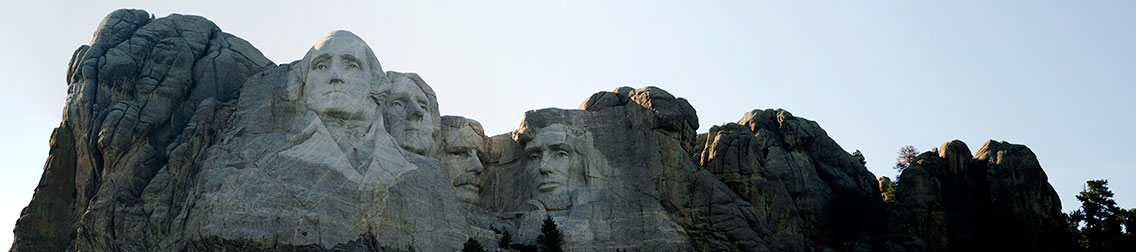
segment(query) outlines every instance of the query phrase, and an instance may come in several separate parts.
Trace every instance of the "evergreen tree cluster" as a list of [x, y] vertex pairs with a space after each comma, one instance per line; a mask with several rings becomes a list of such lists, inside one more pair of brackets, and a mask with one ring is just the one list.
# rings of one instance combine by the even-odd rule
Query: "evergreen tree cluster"
[[463, 247], [462, 252], [484, 252], [486, 251], [479, 242], [472, 238], [469, 238], [466, 243], [463, 244]]
[[857, 149], [852, 154], [852, 156], [858, 160], [862, 165], [866, 165], [866, 161], [865, 157], [861, 151]]
[[[513, 243], [512, 236], [508, 231], [504, 232], [498, 244], [502, 251], [538, 252], [563, 252], [561, 245], [563, 241], [563, 236], [561, 232], [558, 228], [554, 220], [549, 216], [543, 222], [541, 228], [541, 233], [537, 238], [537, 245]], [[466, 243], [468, 248], [469, 242]]]
[[542, 252], [562, 252], [561, 243], [563, 239], [561, 232], [558, 229], [551, 217], [546, 217], [542, 225], [540, 234], [537, 239], [538, 246], [540, 247]]
[[897, 182], [886, 176], [880, 176], [878, 180], [881, 197], [885, 203], [889, 205], [894, 204], [896, 197], [896, 190]]
[[1082, 250], [1096, 252], [1127, 251], [1136, 251], [1136, 208], [1126, 209], [1119, 207], [1113, 198], [1114, 194], [1108, 189], [1108, 180], [1090, 180], [1076, 198], [1082, 203], [1081, 207], [1066, 216], [1069, 226]]

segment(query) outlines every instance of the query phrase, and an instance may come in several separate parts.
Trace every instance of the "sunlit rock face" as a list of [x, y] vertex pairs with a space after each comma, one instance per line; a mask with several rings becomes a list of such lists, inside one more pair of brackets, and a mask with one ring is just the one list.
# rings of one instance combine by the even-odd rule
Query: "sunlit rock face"
[[402, 148], [421, 155], [428, 155], [434, 151], [437, 133], [439, 129], [440, 119], [436, 97], [435, 93], [425, 81], [415, 73], [400, 73], [391, 71], [387, 73], [390, 81], [381, 96], [383, 107], [383, 117], [387, 122], [386, 129], [399, 143]]
[[[217, 143], [208, 148], [195, 182], [198, 202], [184, 209], [186, 243], [200, 248], [214, 242], [197, 237], [228, 241], [254, 242], [268, 238], [287, 244], [316, 246], [330, 248], [359, 239], [372, 239], [395, 248], [433, 250], [444, 250], [459, 245], [444, 238], [461, 235], [465, 219], [455, 207], [459, 205], [450, 186], [449, 178], [438, 161], [401, 147], [398, 140], [385, 130], [380, 107], [382, 94], [392, 85], [365, 43], [350, 32], [336, 31], [318, 41], [301, 61], [266, 71], [264, 77], [282, 73], [286, 78], [252, 78], [245, 83], [243, 92], [275, 95], [240, 97], [233, 122], [220, 132]], [[275, 97], [281, 97], [278, 106], [293, 107], [291, 113], [274, 113], [243, 104], [273, 104]], [[264, 121], [277, 119], [241, 115], [274, 114], [292, 127], [263, 129]]]
[[[273, 64], [245, 41], [224, 32], [203, 17], [176, 15], [154, 19], [142, 10], [120, 10], [107, 15], [91, 43], [75, 51], [67, 76], [69, 91], [62, 122], [52, 135], [50, 155], [34, 196], [17, 221], [13, 251], [261, 251], [455, 251], [471, 238], [492, 251], [506, 232], [516, 244], [536, 244], [542, 220], [551, 216], [563, 233], [565, 251], [951, 251], [973, 247], [957, 240], [975, 237], [953, 214], [944, 223], [926, 219], [938, 212], [953, 213], [974, 205], [995, 214], [975, 217], [993, 222], [982, 227], [1004, 233], [1030, 228], [1001, 248], [1045, 249], [1029, 237], [1059, 240], [1053, 225], [1058, 203], [1031, 151], [1019, 145], [989, 144], [972, 158], [965, 146], [946, 145], [937, 159], [927, 156], [901, 177], [899, 202], [889, 210], [881, 201], [875, 176], [832, 140], [817, 123], [780, 110], [752, 110], [735, 123], [714, 126], [700, 135], [696, 110], [685, 100], [657, 87], [622, 88], [594, 93], [575, 109], [546, 108], [527, 111], [516, 130], [488, 137], [475, 119], [440, 115], [435, 90], [418, 74], [385, 70], [367, 40], [347, 31], [334, 31], [316, 40], [303, 58], [284, 64]], [[945, 191], [921, 181], [959, 181], [960, 187]]]

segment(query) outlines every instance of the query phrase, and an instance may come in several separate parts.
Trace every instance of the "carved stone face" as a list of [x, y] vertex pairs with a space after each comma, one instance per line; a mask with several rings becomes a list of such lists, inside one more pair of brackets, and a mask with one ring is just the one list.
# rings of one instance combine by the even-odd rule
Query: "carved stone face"
[[309, 67], [304, 83], [304, 98], [308, 109], [315, 111], [323, 118], [332, 118], [348, 120], [369, 120], [374, 118], [378, 105], [370, 97], [370, 91], [374, 82], [370, 67], [365, 65], [365, 49], [367, 45], [356, 37], [333, 36], [316, 44], [313, 48], [314, 55], [305, 67]]
[[479, 198], [479, 194], [481, 190], [481, 183], [479, 176], [483, 168], [481, 161], [478, 156], [478, 151], [485, 152], [481, 149], [485, 146], [484, 138], [468, 126], [456, 128], [443, 127], [442, 132], [442, 138], [444, 145], [440, 156], [440, 160], [447, 170], [452, 180], [452, 184], [457, 192], [459, 199], [469, 203], [477, 204]]
[[392, 135], [402, 148], [412, 152], [425, 155], [433, 147], [434, 121], [438, 118], [433, 118], [430, 109], [430, 102], [425, 94], [410, 78], [400, 77], [392, 80], [389, 94], [386, 98], [383, 113], [386, 129]]
[[535, 173], [536, 181], [535, 196], [545, 196], [549, 195], [558, 196], [568, 192], [568, 188], [576, 186], [582, 186], [583, 162], [574, 145], [568, 128], [562, 124], [553, 124], [539, 130], [538, 134], [525, 146], [525, 153], [527, 157], [526, 168]]

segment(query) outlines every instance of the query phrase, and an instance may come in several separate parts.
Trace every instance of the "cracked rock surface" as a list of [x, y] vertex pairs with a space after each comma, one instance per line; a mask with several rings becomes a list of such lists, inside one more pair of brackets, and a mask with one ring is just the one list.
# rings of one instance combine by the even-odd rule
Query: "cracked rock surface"
[[475, 119], [439, 115], [435, 92], [419, 74], [384, 71], [370, 46], [349, 31], [334, 31], [318, 41], [303, 59], [281, 64], [270, 62], [253, 46], [202, 17], [175, 14], [157, 19], [141, 9], [110, 12], [95, 33], [93, 41], [76, 49], [67, 72], [68, 98], [61, 123], [52, 134], [49, 156], [34, 195], [16, 223], [13, 251], [455, 251], [472, 238], [492, 252], [507, 231], [515, 244], [535, 244], [544, 218], [551, 217], [562, 231], [565, 251], [972, 251], [993, 244], [1002, 250], [1059, 251], [1069, 248], [1058, 199], [1033, 153], [1026, 146], [990, 141], [972, 155], [966, 145], [955, 140], [921, 156], [901, 176], [895, 205], [883, 203], [876, 177], [831, 138], [817, 123], [780, 109], [751, 110], [735, 123], [711, 126], [700, 134], [697, 113], [687, 100], [657, 87], [622, 87], [590, 95], [575, 109], [546, 108], [527, 111], [517, 130], [488, 137]]

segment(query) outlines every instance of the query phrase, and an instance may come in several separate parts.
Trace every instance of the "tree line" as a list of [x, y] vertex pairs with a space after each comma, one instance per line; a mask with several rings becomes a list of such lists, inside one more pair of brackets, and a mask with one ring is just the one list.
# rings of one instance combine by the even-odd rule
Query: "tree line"
[[[549, 215], [543, 222], [541, 228], [541, 233], [537, 238], [536, 244], [526, 244], [516, 243], [512, 240], [512, 236], [506, 229], [498, 243], [500, 251], [537, 252], [563, 252], [561, 245], [563, 241], [563, 235], [552, 218]], [[462, 252], [484, 252], [486, 251], [478, 241], [470, 237], [463, 245]]]

